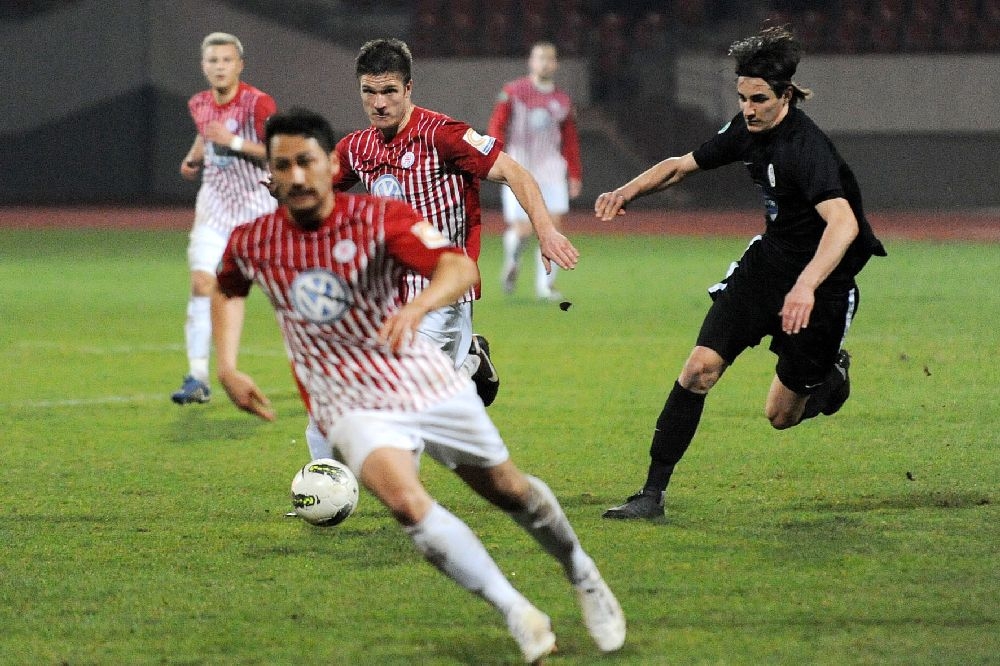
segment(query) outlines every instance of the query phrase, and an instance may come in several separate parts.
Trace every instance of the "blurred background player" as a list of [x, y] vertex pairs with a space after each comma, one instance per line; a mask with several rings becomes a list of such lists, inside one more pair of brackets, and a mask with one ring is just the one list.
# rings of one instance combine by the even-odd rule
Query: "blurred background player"
[[797, 105], [812, 94], [792, 81], [801, 57], [801, 45], [786, 28], [773, 27], [732, 44], [728, 53], [736, 60], [736, 90], [741, 111], [695, 151], [663, 160], [616, 190], [599, 195], [594, 211], [602, 220], [614, 220], [633, 199], [671, 187], [697, 172], [741, 161], [764, 198], [766, 231], [753, 239], [739, 261], [732, 264], [726, 277], [708, 290], [713, 300], [691, 352], [669, 394], [653, 431], [647, 480], [640, 491], [602, 515], [618, 519], [655, 518], [664, 516], [663, 497], [675, 467], [686, 451], [699, 425], [707, 394], [742, 352], [770, 336], [770, 349], [778, 358], [765, 404], [765, 415], [776, 430], [790, 428], [811, 417], [835, 414], [850, 396], [849, 354], [841, 348], [857, 310], [860, 295], [855, 277], [871, 257], [886, 254], [864, 214], [860, 189], [853, 173], [829, 139]]
[[[502, 150], [502, 144], [492, 137], [480, 135], [468, 124], [413, 104], [412, 56], [407, 45], [397, 38], [371, 40], [362, 46], [355, 62], [362, 106], [372, 125], [349, 134], [336, 145], [340, 168], [333, 187], [346, 191], [360, 181], [370, 194], [405, 200], [452, 243], [466, 250], [469, 257], [478, 262], [481, 243], [480, 181], [484, 178], [509, 185], [528, 214], [538, 236], [547, 271], [553, 261], [567, 270], [575, 266], [580, 254], [564, 235], [558, 231], [532, 175]], [[489, 357], [489, 348], [483, 336], [473, 335], [473, 302], [479, 295], [479, 283], [454, 302], [428, 313], [419, 329], [452, 359], [456, 367], [472, 377], [484, 405], [491, 404], [499, 387], [499, 377]], [[329, 457], [329, 446], [312, 422], [305, 431], [312, 458]], [[405, 277], [404, 299], [416, 297], [426, 284], [426, 278], [414, 272]]]
[[[432, 498], [419, 479], [419, 457], [422, 450], [457, 474], [473, 490], [505, 512], [559, 562], [576, 593], [588, 631], [603, 652], [618, 650], [626, 638], [626, 622], [619, 604], [581, 544], [554, 494], [542, 480], [524, 474], [515, 464], [469, 378], [458, 371], [436, 343], [417, 333], [427, 313], [455, 301], [480, 280], [475, 262], [404, 202], [386, 198], [333, 192], [332, 181], [339, 168], [332, 129], [325, 118], [303, 109], [273, 116], [266, 127], [273, 190], [283, 206], [234, 231], [226, 249], [212, 306], [220, 381], [236, 406], [267, 420], [275, 418], [268, 400], [252, 379], [236, 368], [247, 294], [254, 282], [263, 288], [276, 312], [296, 379], [305, 405], [335, 446], [337, 456], [389, 510], [427, 560], [462, 587], [491, 603], [503, 616], [526, 661], [532, 663], [554, 650], [556, 641], [549, 618], [513, 587], [471, 528]], [[427, 280], [418, 294], [404, 299], [403, 274], [415, 271]]]
[[196, 180], [200, 172], [202, 180], [196, 201], [195, 216], [188, 247], [191, 286], [185, 329], [189, 371], [180, 389], [170, 396], [176, 404], [204, 403], [210, 400], [209, 365], [211, 337], [210, 299], [215, 283], [215, 274], [230, 232], [237, 224], [251, 220], [276, 208], [276, 202], [261, 182], [267, 180], [264, 146], [261, 142], [264, 121], [277, 109], [274, 100], [267, 94], [239, 79], [244, 68], [243, 48], [239, 38], [227, 33], [215, 32], [205, 36], [201, 46], [202, 69], [210, 88], [195, 95], [187, 103], [197, 131], [193, 144], [181, 163], [180, 172], [185, 179]]
[[[503, 141], [506, 152], [529, 171], [538, 183], [547, 207], [557, 228], [561, 227], [561, 217], [569, 211], [569, 200], [578, 196], [582, 187], [582, 171], [578, 134], [570, 95], [555, 86], [554, 77], [558, 67], [557, 49], [553, 43], [540, 42], [533, 45], [528, 61], [529, 74], [504, 85], [491, 116], [487, 134]], [[509, 294], [515, 290], [522, 254], [532, 233], [528, 216], [509, 187], [503, 187], [501, 191], [504, 218], [507, 225], [503, 238], [504, 258], [501, 279], [503, 290]], [[558, 268], [546, 272], [540, 250], [536, 255], [536, 297], [547, 300], [557, 300], [562, 296], [553, 290]]]

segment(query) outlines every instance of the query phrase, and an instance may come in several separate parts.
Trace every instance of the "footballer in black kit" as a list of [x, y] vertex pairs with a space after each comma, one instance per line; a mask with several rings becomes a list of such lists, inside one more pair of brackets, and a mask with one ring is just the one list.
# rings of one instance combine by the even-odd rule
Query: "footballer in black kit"
[[672, 187], [690, 175], [741, 160], [764, 198], [765, 231], [754, 239], [723, 280], [708, 289], [713, 300], [698, 335], [697, 342], [668, 395], [653, 434], [647, 480], [640, 491], [603, 514], [608, 519], [660, 518], [664, 515], [664, 495], [675, 467], [692, 441], [701, 418], [707, 394], [742, 352], [771, 335], [770, 350], [777, 355], [775, 374], [767, 395], [764, 412], [774, 429], [787, 429], [815, 416], [836, 414], [850, 395], [850, 356], [842, 345], [858, 307], [859, 294], [855, 278], [871, 257], [887, 255], [864, 214], [860, 189], [852, 171], [823, 132], [797, 105], [812, 94], [792, 80], [801, 56], [801, 47], [788, 28], [772, 27], [734, 43], [728, 53], [735, 58], [740, 112], [712, 138], [687, 155], [665, 159], [615, 190], [601, 194], [595, 202], [595, 215], [609, 221], [623, 214], [630, 200]]
[[[724, 280], [710, 288], [713, 304], [702, 325], [697, 344], [716, 350], [730, 366], [742, 351], [758, 344], [765, 335], [772, 335], [771, 350], [778, 355], [777, 375], [784, 385], [798, 393], [810, 394], [823, 382], [841, 350], [840, 346], [859, 304], [859, 292], [854, 278], [872, 255], [885, 256], [885, 251], [864, 215], [860, 191], [852, 171], [823, 132], [797, 106], [790, 106], [785, 118], [768, 132], [752, 134], [739, 114], [715, 136], [692, 153], [700, 169], [709, 170], [741, 160], [764, 198], [766, 232], [755, 238]], [[835, 268], [815, 290], [816, 302], [807, 327], [792, 335], [782, 332], [779, 315], [784, 299], [816, 252], [827, 223], [816, 210], [817, 203], [836, 198], [846, 199], [858, 223], [858, 233]]]

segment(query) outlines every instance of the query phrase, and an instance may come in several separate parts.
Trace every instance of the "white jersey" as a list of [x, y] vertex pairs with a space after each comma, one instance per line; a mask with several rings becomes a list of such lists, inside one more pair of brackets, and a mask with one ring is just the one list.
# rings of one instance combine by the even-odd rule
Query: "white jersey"
[[264, 121], [277, 109], [274, 101], [269, 95], [241, 81], [235, 98], [222, 106], [216, 103], [212, 91], [206, 90], [194, 95], [188, 102], [190, 114], [205, 144], [204, 162], [201, 187], [198, 197], [197, 222], [213, 228], [225, 237], [235, 226], [275, 210], [277, 203], [262, 183], [270, 177], [265, 162], [204, 139], [205, 125], [214, 120], [223, 122], [229, 131], [247, 141], [262, 143]]
[[402, 274], [409, 270], [429, 276], [442, 253], [459, 252], [404, 202], [368, 196], [336, 193], [334, 210], [317, 232], [302, 232], [288, 219], [284, 208], [237, 228], [232, 232], [218, 276], [220, 288], [227, 295], [246, 296], [252, 283], [258, 284], [270, 299], [279, 322], [297, 383], [311, 415], [327, 433], [344, 413], [360, 410], [419, 411], [459, 393], [471, 381], [455, 371], [451, 359], [420, 334], [397, 353], [378, 341], [377, 334], [387, 317], [402, 306], [400, 287]]

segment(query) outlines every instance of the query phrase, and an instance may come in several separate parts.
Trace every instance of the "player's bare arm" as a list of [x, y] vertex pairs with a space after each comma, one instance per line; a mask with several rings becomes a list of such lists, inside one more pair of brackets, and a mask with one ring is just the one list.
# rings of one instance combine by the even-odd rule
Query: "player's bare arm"
[[238, 352], [245, 314], [245, 297], [229, 297], [216, 288], [212, 297], [212, 325], [213, 339], [217, 352], [217, 375], [231, 401], [240, 409], [256, 415], [265, 420], [273, 421], [275, 416], [268, 399], [251, 378], [237, 369]]
[[780, 314], [782, 318], [782, 328], [785, 333], [796, 334], [808, 326], [815, 301], [815, 291], [836, 267], [859, 232], [858, 222], [847, 200], [843, 198], [836, 198], [821, 202], [816, 205], [816, 210], [827, 224], [813, 257], [800, 274], [794, 286], [786, 296]]
[[619, 215], [623, 215], [626, 204], [640, 197], [672, 187], [689, 175], [700, 169], [691, 152], [682, 156], [667, 158], [640, 174], [624, 185], [611, 192], [601, 193], [595, 202], [595, 216], [604, 221], [610, 221]]
[[429, 284], [411, 301], [394, 314], [386, 319], [379, 333], [379, 339], [388, 344], [395, 351], [408, 342], [419, 328], [424, 316], [429, 312], [458, 301], [471, 287], [479, 282], [480, 277], [477, 265], [467, 255], [455, 252], [450, 252], [441, 255], [431, 276]]
[[261, 143], [245, 140], [229, 131], [221, 121], [213, 120], [206, 125], [205, 132], [205, 138], [216, 144], [228, 147], [229, 149], [257, 159], [266, 159], [266, 147]]
[[538, 238], [545, 268], [547, 272], [551, 270], [551, 261], [555, 261], [561, 268], [569, 270], [574, 269], [579, 259], [579, 252], [572, 244], [557, 228], [545, 204], [539, 187], [533, 176], [522, 166], [502, 151], [487, 176], [490, 181], [508, 185], [523, 209], [527, 214]]
[[180, 168], [180, 174], [187, 180], [196, 180], [201, 170], [203, 165], [205, 149], [204, 142], [200, 134], [196, 135], [191, 147], [181, 163]]

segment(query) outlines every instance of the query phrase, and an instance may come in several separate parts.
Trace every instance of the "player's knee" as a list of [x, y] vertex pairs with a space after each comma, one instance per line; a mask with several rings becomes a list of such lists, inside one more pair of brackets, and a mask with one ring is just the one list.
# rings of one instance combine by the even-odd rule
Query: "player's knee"
[[420, 522], [428, 514], [434, 502], [425, 491], [414, 489], [399, 489], [380, 496], [380, 498], [398, 523], [404, 526], [411, 526]]
[[800, 416], [784, 410], [768, 407], [765, 411], [765, 415], [774, 429], [778, 430], [782, 430], [790, 428], [798, 424], [802, 420]]
[[191, 293], [195, 296], [211, 296], [216, 280], [215, 276], [204, 271], [196, 270], [191, 272]]
[[694, 356], [687, 361], [678, 381], [684, 389], [697, 393], [707, 393], [717, 383], [721, 376], [723, 368], [720, 364], [705, 361]]

